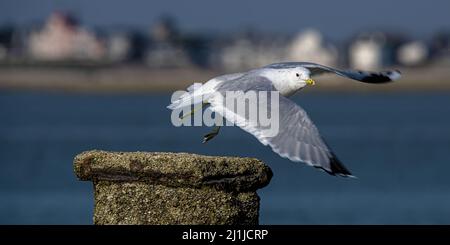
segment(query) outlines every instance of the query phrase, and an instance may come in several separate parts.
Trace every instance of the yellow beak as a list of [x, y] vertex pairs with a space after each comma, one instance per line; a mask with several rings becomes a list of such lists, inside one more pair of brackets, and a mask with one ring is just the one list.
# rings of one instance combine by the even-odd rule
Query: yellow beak
[[309, 78], [310, 79], [305, 80], [306, 84], [311, 85], [315, 85], [315, 81], [313, 79]]

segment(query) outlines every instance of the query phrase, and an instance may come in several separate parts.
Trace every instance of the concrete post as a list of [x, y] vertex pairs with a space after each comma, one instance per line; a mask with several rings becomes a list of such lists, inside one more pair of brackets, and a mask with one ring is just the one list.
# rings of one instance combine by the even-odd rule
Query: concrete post
[[224, 157], [217, 157], [183, 153], [124, 152], [88, 151], [75, 156], [74, 165], [75, 173], [80, 180], [93, 181], [95, 195], [94, 224], [240, 224], [245, 225], [258, 224], [259, 210], [259, 197], [255, 191], [269, 184], [272, 174], [270, 168], [259, 160], [252, 158]]

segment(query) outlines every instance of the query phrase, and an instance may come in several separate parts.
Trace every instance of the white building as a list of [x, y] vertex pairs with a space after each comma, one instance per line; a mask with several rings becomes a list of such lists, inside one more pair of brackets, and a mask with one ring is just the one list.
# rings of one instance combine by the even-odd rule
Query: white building
[[422, 64], [426, 62], [428, 57], [429, 57], [429, 51], [427, 46], [424, 42], [418, 41], [411, 41], [413, 42], [406, 43], [399, 47], [398, 52], [397, 50], [397, 55], [399, 63], [406, 66], [413, 66]]
[[314, 62], [331, 66], [335, 66], [338, 61], [338, 52], [335, 46], [325, 42], [322, 35], [317, 30], [307, 30], [300, 33], [292, 39], [283, 38], [271, 36], [267, 37], [258, 36], [248, 37], [242, 37], [235, 40], [223, 48], [221, 52], [220, 62], [223, 67], [228, 70], [236, 71], [263, 66], [272, 63], [290, 61], [305, 61]]
[[351, 67], [357, 69], [370, 70], [379, 69], [383, 64], [383, 49], [386, 41], [384, 35], [380, 33], [377, 33], [361, 37], [360, 37], [350, 45], [349, 50], [349, 62]]
[[220, 65], [226, 70], [235, 71], [245, 70], [262, 66], [272, 63], [283, 61], [285, 58], [285, 48], [286, 44], [280, 40], [270, 40], [262, 38], [257, 38], [258, 40], [247, 38], [240, 38], [235, 40], [228, 45], [222, 48], [219, 60]]
[[110, 61], [118, 62], [127, 60], [128, 59], [132, 48], [133, 48], [132, 45], [130, 36], [124, 33], [115, 33], [108, 38], [107, 45], [107, 56]]
[[372, 70], [379, 69], [386, 66], [390, 66], [396, 63], [397, 56], [396, 52], [401, 43], [403, 43], [403, 38], [395, 34], [391, 35], [381, 32], [373, 32], [369, 33], [363, 33], [353, 40], [349, 48], [349, 62], [350, 66], [356, 69]]
[[329, 43], [325, 43], [322, 35], [318, 30], [310, 29], [303, 32], [300, 32], [291, 42], [290, 46], [288, 47], [286, 59], [292, 61], [306, 61], [313, 62], [330, 66], [335, 66], [338, 61], [338, 52], [336, 47]]

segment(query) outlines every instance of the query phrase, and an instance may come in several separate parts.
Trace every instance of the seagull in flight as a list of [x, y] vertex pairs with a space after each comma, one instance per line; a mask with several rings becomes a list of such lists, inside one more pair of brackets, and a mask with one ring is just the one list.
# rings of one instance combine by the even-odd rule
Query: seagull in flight
[[[279, 99], [278, 108], [271, 108], [270, 102], [265, 109], [269, 112], [276, 109], [279, 111], [279, 130], [277, 135], [266, 135], [257, 122], [251, 122], [249, 118], [241, 118], [244, 122], [235, 124], [257, 138], [262, 144], [270, 146], [272, 150], [281, 156], [295, 162], [302, 162], [333, 175], [348, 177], [354, 177], [351, 173], [342, 163], [320, 135], [317, 128], [302, 108], [288, 98], [306, 86], [315, 84], [313, 77], [325, 73], [332, 73], [342, 77], [370, 84], [383, 84], [399, 79], [402, 74], [397, 70], [391, 70], [379, 72], [374, 72], [351, 70], [341, 70], [309, 62], [285, 62], [272, 64], [246, 72], [230, 74], [215, 77], [203, 84], [195, 83], [187, 89], [187, 93], [171, 103], [168, 108], [172, 110], [183, 108], [194, 104], [207, 105], [212, 111], [228, 120], [232, 120], [233, 115], [221, 102], [227, 91], [241, 91], [245, 92], [252, 91], [258, 92], [263, 91], [279, 91]], [[203, 143], [207, 142], [218, 135], [220, 126], [216, 126], [211, 133], [204, 135]], [[228, 112], [223, 114], [224, 110]]]

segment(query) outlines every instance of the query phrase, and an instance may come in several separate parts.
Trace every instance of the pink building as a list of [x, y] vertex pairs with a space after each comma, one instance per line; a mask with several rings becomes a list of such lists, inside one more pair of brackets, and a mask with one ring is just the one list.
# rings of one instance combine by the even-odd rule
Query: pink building
[[94, 34], [79, 26], [77, 22], [70, 15], [60, 12], [54, 12], [48, 19], [42, 30], [31, 33], [28, 44], [29, 52], [34, 59], [43, 60], [51, 60], [82, 59], [97, 60], [103, 58], [105, 54], [105, 49], [103, 44]]

